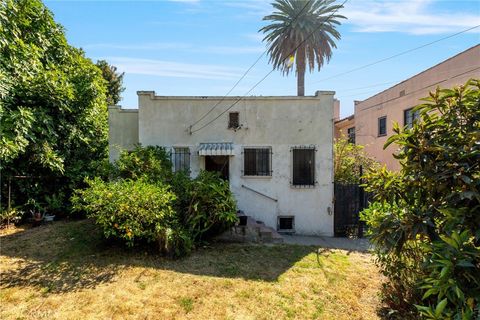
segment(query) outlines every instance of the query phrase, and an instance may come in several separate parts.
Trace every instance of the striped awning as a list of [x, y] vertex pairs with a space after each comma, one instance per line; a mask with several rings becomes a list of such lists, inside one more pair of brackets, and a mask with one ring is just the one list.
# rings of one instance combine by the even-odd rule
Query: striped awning
[[234, 155], [233, 148], [233, 143], [201, 143], [199, 148], [198, 153], [201, 156], [230, 156]]

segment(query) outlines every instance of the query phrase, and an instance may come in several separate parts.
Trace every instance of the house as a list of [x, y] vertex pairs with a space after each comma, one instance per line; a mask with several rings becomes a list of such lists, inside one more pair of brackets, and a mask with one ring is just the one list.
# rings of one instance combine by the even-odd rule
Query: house
[[401, 126], [411, 126], [418, 116], [411, 108], [423, 102], [419, 100], [425, 97], [438, 86], [442, 88], [448, 88], [465, 83], [469, 78], [480, 78], [480, 45], [476, 45], [446, 60], [362, 101], [355, 101], [354, 115], [335, 121], [335, 133], [336, 137], [344, 134], [354, 143], [365, 146], [365, 152], [387, 166], [390, 170], [400, 170], [400, 164], [393, 156], [397, 147], [393, 144], [384, 151], [383, 146], [392, 132], [393, 123], [397, 122]]
[[216, 171], [228, 180], [240, 210], [271, 227], [279, 231], [308, 235], [333, 236], [333, 117], [334, 91], [317, 91], [315, 96], [237, 97], [205, 97], [157, 96], [153, 91], [138, 91], [139, 105], [138, 110], [123, 109], [117, 106], [109, 107], [109, 121], [110, 135], [109, 148], [111, 161], [118, 159], [120, 149], [129, 149], [135, 144], [164, 146], [171, 152], [173, 170], [187, 170], [195, 177], [201, 170]]

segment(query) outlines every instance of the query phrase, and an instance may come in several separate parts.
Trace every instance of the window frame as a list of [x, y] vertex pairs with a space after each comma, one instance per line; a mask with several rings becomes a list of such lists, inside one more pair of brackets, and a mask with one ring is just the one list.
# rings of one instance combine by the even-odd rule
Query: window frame
[[[290, 183], [291, 187], [296, 188], [315, 188], [317, 184], [316, 165], [316, 154], [317, 150], [316, 146], [312, 145], [306, 146], [294, 146], [290, 148], [291, 156], [291, 165], [292, 163], [291, 172], [291, 179]], [[303, 181], [300, 181], [300, 183], [297, 183], [295, 173], [296, 175], [295, 160], [295, 151], [311, 151], [312, 160], [312, 164], [310, 176], [308, 179], [312, 182], [307, 183], [303, 183]], [[302, 180], [306, 180], [308, 178], [303, 178]]]
[[[386, 136], [387, 134], [388, 129], [387, 128], [387, 116], [385, 115], [386, 116], [379, 117], [377, 122], [378, 124], [378, 137]], [[385, 132], [383, 133], [381, 133], [381, 121], [384, 120], [385, 120]]]
[[[189, 146], [173, 146], [171, 152], [172, 171], [175, 172], [184, 171], [190, 174], [191, 170], [191, 150]], [[187, 163], [188, 168], [179, 169], [177, 168], [177, 158], [176, 160], [177, 155], [188, 155], [184, 158], [187, 158], [186, 165]], [[181, 149], [185, 150], [188, 152], [176, 152], [180, 149]], [[181, 163], [181, 159], [179, 162], [178, 163]]]
[[[235, 130], [240, 128], [240, 113], [237, 111], [231, 111], [233, 112], [229, 112], [228, 121], [228, 129], [232, 129]], [[237, 124], [235, 125], [232, 121], [232, 115], [234, 115], [234, 113], [237, 117], [237, 120], [236, 118]]]
[[[354, 144], [355, 144], [355, 127], [351, 127], [347, 129], [347, 134], [348, 142]], [[352, 133], [348, 132], [351, 130], [354, 132]]]
[[[277, 231], [279, 232], [283, 232], [287, 233], [291, 232], [295, 232], [295, 216], [291, 215], [279, 215], [281, 216], [277, 216]], [[292, 228], [290, 229], [281, 229], [280, 226], [281, 225], [280, 220], [282, 219], [292, 219]]]
[[[418, 110], [414, 111], [413, 112], [414, 107], [410, 107], [412, 108], [405, 109], [403, 115], [404, 113], [404, 127], [407, 127], [408, 129], [412, 128], [415, 121], [419, 119], [420, 115]], [[412, 122], [409, 124], [408, 125], [407, 118], [407, 113], [408, 113], [410, 112], [412, 116], [411, 115]]]
[[[271, 178], [273, 174], [272, 162], [272, 154], [273, 156], [272, 147], [270, 146], [246, 146], [242, 148], [242, 154], [243, 158], [242, 165], [242, 177], [249, 178]], [[267, 175], [263, 175], [257, 173], [260, 171], [256, 168], [255, 169], [256, 174], [246, 174], [246, 162], [247, 158], [246, 155], [246, 150], [267, 150], [268, 157], [268, 161], [266, 162], [268, 165]], [[256, 153], [255, 151], [255, 165], [257, 168], [258, 155], [257, 151]]]

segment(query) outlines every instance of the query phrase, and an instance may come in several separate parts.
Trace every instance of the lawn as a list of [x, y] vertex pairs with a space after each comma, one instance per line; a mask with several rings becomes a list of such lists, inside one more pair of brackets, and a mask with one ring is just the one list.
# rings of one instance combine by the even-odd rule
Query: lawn
[[0, 246], [0, 319], [336, 319], [376, 319], [379, 306], [378, 292], [382, 280], [369, 254], [336, 250], [324, 250], [317, 254], [317, 248], [312, 246], [278, 245], [248, 245], [216, 243], [199, 249], [189, 257], [177, 260], [169, 260], [140, 248], [129, 249], [104, 241], [95, 226], [88, 220], [70, 222], [59, 222], [31, 229], [18, 229], [2, 233]]

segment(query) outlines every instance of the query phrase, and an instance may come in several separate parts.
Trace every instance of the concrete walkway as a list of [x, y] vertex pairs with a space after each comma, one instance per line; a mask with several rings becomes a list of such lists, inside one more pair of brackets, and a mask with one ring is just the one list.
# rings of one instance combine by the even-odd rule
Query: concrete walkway
[[363, 252], [368, 251], [371, 246], [368, 240], [364, 238], [358, 239], [354, 239], [335, 237], [308, 236], [290, 235], [282, 235], [285, 244], [310, 245], [318, 246], [323, 248], [340, 249], [351, 251], [359, 251]]

